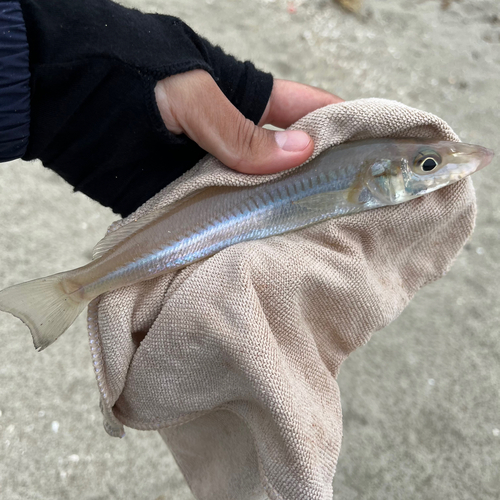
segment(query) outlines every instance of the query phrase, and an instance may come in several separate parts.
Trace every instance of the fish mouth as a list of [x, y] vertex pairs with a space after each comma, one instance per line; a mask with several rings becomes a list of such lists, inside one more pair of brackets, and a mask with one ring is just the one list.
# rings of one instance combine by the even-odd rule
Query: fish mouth
[[460, 149], [452, 154], [453, 158], [457, 164], [469, 164], [468, 174], [470, 174], [478, 171], [490, 164], [494, 156], [494, 152], [490, 149], [480, 146], [461, 143], [460, 145]]
[[482, 169], [491, 163], [494, 156], [494, 151], [485, 147], [460, 143], [460, 150], [452, 152], [450, 160], [447, 166], [443, 171], [443, 174], [451, 174], [451, 177], [456, 181], [468, 176]]
[[476, 171], [478, 171], [490, 164], [495, 154], [493, 150], [484, 147], [480, 149], [482, 149], [482, 153], [483, 153], [478, 167], [477, 167]]

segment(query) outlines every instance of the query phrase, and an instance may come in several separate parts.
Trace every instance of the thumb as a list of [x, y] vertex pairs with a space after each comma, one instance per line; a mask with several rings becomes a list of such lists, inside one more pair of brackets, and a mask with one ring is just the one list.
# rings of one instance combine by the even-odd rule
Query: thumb
[[243, 173], [256, 174], [264, 174], [273, 173], [300, 165], [311, 156], [314, 146], [312, 139], [303, 131], [272, 131], [258, 127], [250, 120], [246, 119], [226, 97], [209, 74], [202, 70], [196, 70], [166, 78], [157, 84], [155, 90], [158, 107], [167, 128], [175, 134], [184, 133], [204, 149], [216, 157], [229, 167]]

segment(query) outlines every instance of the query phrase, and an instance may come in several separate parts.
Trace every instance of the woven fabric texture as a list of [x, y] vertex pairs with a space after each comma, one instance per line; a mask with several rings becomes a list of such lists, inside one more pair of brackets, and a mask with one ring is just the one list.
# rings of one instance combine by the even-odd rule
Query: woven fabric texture
[[[336, 380], [341, 364], [349, 354], [397, 317], [420, 287], [443, 276], [473, 230], [476, 206], [470, 178], [410, 202], [328, 221], [293, 233], [229, 247], [210, 258], [172, 274], [108, 293], [96, 299], [89, 308], [89, 331], [107, 431], [120, 436], [123, 425], [144, 430], [157, 429], [171, 449], [196, 498], [200, 500], [329, 500], [343, 432], [339, 389]], [[449, 126], [437, 117], [393, 101], [365, 99], [328, 106], [306, 116], [291, 128], [307, 131], [315, 140], [315, 156], [327, 148], [348, 141], [379, 137], [412, 137], [459, 140]], [[248, 176], [232, 171], [208, 155], [201, 162], [126, 219], [113, 224], [110, 231], [157, 208], [171, 204], [197, 190], [210, 186], [258, 184], [279, 176]]]

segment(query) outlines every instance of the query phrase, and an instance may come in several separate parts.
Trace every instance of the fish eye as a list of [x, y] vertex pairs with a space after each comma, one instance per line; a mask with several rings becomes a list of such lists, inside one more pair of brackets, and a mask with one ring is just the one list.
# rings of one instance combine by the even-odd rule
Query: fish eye
[[442, 160], [440, 156], [437, 152], [433, 151], [422, 151], [414, 158], [414, 170], [418, 173], [427, 173], [431, 172], [436, 169], [440, 165]]
[[420, 163], [420, 165], [423, 171], [431, 171], [435, 169], [438, 165], [437, 161], [433, 158], [429, 157], [424, 160]]

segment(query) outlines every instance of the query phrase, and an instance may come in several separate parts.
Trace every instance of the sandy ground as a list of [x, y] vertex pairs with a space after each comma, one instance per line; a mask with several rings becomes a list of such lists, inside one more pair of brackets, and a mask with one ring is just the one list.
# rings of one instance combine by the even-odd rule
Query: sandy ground
[[[500, 308], [498, 297], [500, 277], [500, 159], [475, 177], [479, 211], [476, 231], [447, 277], [421, 291], [398, 320], [381, 332], [344, 364], [339, 380], [343, 402], [345, 434], [334, 487], [336, 500], [422, 499], [486, 500], [500, 498], [500, 350], [498, 343]], [[320, 86], [347, 99], [376, 96], [394, 99], [434, 113], [448, 121], [466, 142], [479, 143], [500, 151], [500, 2], [496, 0], [367, 0], [361, 16], [352, 16], [330, 0], [285, 1], [281, 0], [128, 0], [126, 5], [178, 15], [206, 37], [278, 76]], [[194, 498], [158, 434], [129, 430], [124, 440], [109, 438], [102, 428], [96, 386], [87, 344], [84, 314], [56, 344], [41, 354], [34, 352], [27, 329], [17, 320], [2, 313], [0, 323], [0, 499], [167, 499], [186, 500]], [[111, 212], [71, 190], [63, 181], [36, 163], [11, 162], [0, 167], [0, 287], [82, 265], [114, 216]]]

